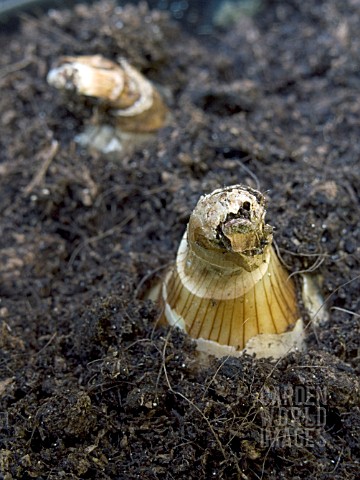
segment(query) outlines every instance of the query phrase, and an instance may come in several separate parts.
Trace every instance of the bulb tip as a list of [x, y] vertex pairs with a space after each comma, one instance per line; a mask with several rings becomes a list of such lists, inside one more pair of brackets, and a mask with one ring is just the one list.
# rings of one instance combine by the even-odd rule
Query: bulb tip
[[[250, 262], [244, 262], [244, 268], [252, 269], [253, 260], [263, 255], [272, 241], [272, 227], [265, 223], [265, 198], [260, 192], [247, 186], [235, 185], [216, 190], [210, 194], [201, 197], [190, 218], [188, 229], [189, 243], [195, 246], [198, 251], [204, 250], [227, 254], [236, 254], [237, 258], [249, 258]], [[257, 261], [255, 267], [259, 265]]]

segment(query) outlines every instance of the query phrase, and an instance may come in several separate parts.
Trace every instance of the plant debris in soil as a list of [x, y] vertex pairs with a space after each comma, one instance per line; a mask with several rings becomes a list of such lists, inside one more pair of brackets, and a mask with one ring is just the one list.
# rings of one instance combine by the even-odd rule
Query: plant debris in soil
[[[359, 473], [360, 392], [359, 319], [359, 206], [360, 30], [359, 1], [266, 0], [255, 17], [241, 17], [232, 28], [201, 39], [186, 33], [163, 13], [149, 10], [145, 5], [119, 7], [108, 1], [61, 11], [52, 10], [40, 17], [25, 16], [17, 32], [0, 36], [0, 183], [0, 275], [0, 476], [4, 479], [211, 479], [356, 479]], [[276, 362], [248, 357], [213, 359], [200, 363], [192, 341], [177, 329], [154, 327], [160, 308], [140, 296], [152, 278], [160, 275], [173, 261], [190, 213], [201, 194], [238, 182], [266, 192], [268, 200], [267, 222], [274, 226], [278, 250], [301, 290], [300, 271], [315, 271], [330, 318], [327, 324], [314, 327], [303, 309], [304, 318], [309, 321], [306, 353], [293, 353]], [[166, 91], [172, 117], [168, 126], [158, 132], [152, 143], [116, 159], [78, 146], [73, 139], [92, 119], [94, 106], [89, 99], [73, 100], [46, 84], [47, 70], [63, 55], [99, 54], [114, 60], [121, 55]]]

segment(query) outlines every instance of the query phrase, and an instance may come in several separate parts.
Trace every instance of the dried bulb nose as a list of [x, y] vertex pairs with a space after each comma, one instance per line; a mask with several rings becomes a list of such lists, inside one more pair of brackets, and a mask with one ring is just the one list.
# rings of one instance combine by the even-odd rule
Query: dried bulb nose
[[223, 189], [215, 190], [212, 194], [201, 197], [190, 218], [188, 229], [188, 235], [189, 247], [200, 257], [208, 260], [210, 251], [213, 261], [209, 263], [223, 265], [224, 261], [234, 263], [234, 265], [250, 271], [256, 268], [263, 262], [263, 258], [272, 241], [272, 227], [265, 224], [265, 199], [261, 193], [248, 187], [236, 185]]

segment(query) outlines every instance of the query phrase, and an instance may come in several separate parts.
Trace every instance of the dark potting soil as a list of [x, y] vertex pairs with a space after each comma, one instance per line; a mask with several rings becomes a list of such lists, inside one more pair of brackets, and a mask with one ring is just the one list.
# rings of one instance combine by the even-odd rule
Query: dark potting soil
[[[186, 33], [163, 13], [148, 11], [145, 6], [120, 8], [104, 1], [91, 7], [77, 6], [74, 11], [49, 11], [46, 16], [23, 18], [19, 31], [0, 37], [0, 183], [0, 333], [0, 477], [6, 479], [306, 479], [354, 479], [359, 477], [360, 389], [359, 311], [360, 5], [358, 1], [267, 0], [254, 18], [242, 17], [232, 28], [201, 39]], [[149, 283], [171, 265], [191, 211], [201, 194], [238, 182], [266, 191], [268, 202], [267, 222], [276, 227], [275, 239], [281, 255], [296, 279], [300, 300], [301, 271], [312, 271], [320, 281], [329, 320], [325, 326], [308, 326], [307, 351], [286, 356], [278, 362], [250, 358], [211, 360], [200, 364], [192, 341], [176, 329], [153, 327], [160, 308], [140, 296]], [[164, 90], [172, 115], [169, 125], [159, 132], [152, 143], [118, 159], [80, 148], [73, 139], [91, 120], [94, 102], [67, 97], [46, 84], [46, 73], [59, 56], [97, 53], [115, 60], [121, 54]]]

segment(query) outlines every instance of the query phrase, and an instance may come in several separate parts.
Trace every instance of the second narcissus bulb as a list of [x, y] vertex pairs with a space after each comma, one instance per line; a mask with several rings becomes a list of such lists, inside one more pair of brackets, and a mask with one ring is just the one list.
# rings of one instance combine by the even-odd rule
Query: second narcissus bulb
[[294, 284], [277, 257], [272, 245], [272, 228], [265, 223], [265, 200], [261, 193], [248, 187], [233, 185], [201, 197], [190, 217], [189, 223], [178, 250], [175, 266], [169, 271], [163, 283], [161, 295], [164, 308], [161, 321], [176, 326], [197, 340], [198, 349], [219, 357], [226, 355], [239, 355], [244, 351], [255, 354], [259, 357], [269, 357], [278, 358], [292, 350], [302, 349], [304, 341], [303, 323], [299, 315]]
[[86, 127], [84, 132], [76, 136], [75, 139], [80, 145], [92, 147], [105, 153], [114, 153], [123, 151], [133, 147], [138, 147], [151, 139], [151, 135], [164, 126], [168, 120], [169, 112], [159, 92], [150, 81], [124, 59], [120, 59], [118, 63], [105, 58], [100, 55], [85, 55], [87, 56], [65, 57], [60, 58], [57, 65], [48, 72], [47, 79], [49, 84], [61, 90], [65, 90], [76, 96], [85, 96], [94, 98], [97, 102], [99, 115], [95, 116], [93, 124]]

